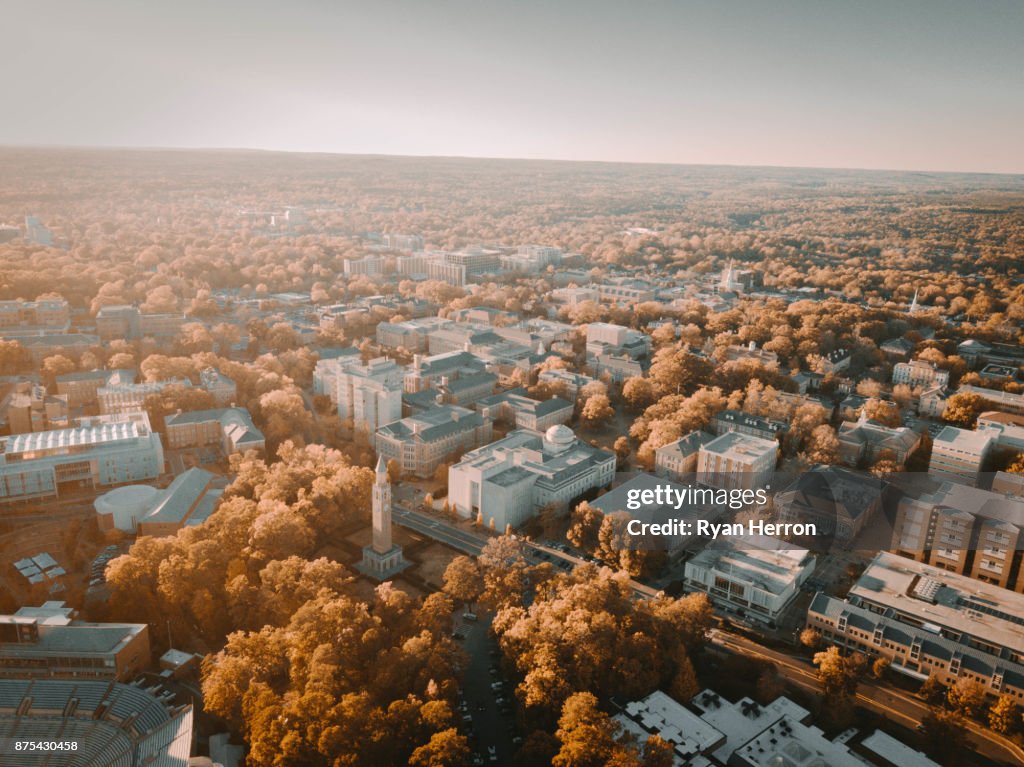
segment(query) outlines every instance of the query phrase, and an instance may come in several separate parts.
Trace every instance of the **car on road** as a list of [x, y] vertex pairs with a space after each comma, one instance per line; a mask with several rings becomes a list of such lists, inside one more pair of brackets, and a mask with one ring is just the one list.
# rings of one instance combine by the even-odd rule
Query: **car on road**
[[463, 620], [470, 622], [475, 622], [479, 619], [475, 613], [467, 612], [462, 615]]

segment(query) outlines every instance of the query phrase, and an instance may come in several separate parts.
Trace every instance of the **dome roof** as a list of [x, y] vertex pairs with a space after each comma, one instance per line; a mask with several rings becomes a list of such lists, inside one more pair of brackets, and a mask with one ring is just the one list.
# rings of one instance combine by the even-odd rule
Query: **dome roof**
[[567, 426], [563, 424], [559, 424], [550, 427], [545, 434], [545, 440], [553, 444], [560, 445], [568, 445], [575, 441], [576, 438], [574, 432]]
[[94, 508], [99, 515], [112, 515], [113, 525], [118, 529], [128, 532], [134, 532], [136, 521], [144, 516], [158, 499], [162, 497], [163, 493], [160, 489], [146, 485], [131, 485], [116, 488], [96, 498], [94, 502]]

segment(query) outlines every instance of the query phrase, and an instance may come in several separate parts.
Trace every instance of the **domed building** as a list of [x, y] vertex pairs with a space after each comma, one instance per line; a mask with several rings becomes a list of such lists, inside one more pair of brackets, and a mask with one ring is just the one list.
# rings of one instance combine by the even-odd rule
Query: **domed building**
[[161, 536], [174, 534], [181, 527], [200, 524], [212, 513], [223, 492], [226, 480], [202, 469], [192, 468], [181, 474], [165, 489], [144, 485], [129, 485], [116, 488], [97, 498], [94, 503], [100, 529], [105, 531], [115, 529], [130, 534]]
[[548, 504], [564, 508], [591, 490], [610, 485], [615, 477], [616, 459], [614, 454], [581, 442], [567, 425], [559, 424], [550, 427], [543, 433], [522, 429], [513, 431], [505, 438], [466, 454], [461, 461], [449, 468], [449, 500], [456, 512], [463, 518], [481, 517], [482, 523], [498, 531], [520, 526]]
[[104, 531], [115, 529], [128, 533], [136, 532], [138, 521], [147, 515], [163, 493], [160, 489], [147, 485], [130, 485], [116, 488], [96, 498], [94, 507], [98, 515], [99, 528]]
[[543, 448], [545, 452], [553, 455], [560, 454], [571, 448], [577, 441], [575, 434], [571, 428], [563, 424], [559, 424], [550, 427], [545, 433], [543, 444]]

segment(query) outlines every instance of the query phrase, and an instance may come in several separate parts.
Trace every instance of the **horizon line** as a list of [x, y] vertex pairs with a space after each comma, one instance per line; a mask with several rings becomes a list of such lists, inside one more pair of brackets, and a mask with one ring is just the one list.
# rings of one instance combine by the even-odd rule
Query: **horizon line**
[[0, 142], [0, 151], [16, 149], [145, 152], [221, 152], [302, 155], [324, 155], [333, 157], [496, 161], [511, 162], [541, 162], [552, 163], [695, 168], [716, 168], [881, 173], [891, 173], [941, 175], [1024, 177], [1024, 171], [937, 170], [916, 168], [882, 168], [800, 165], [683, 162], [674, 161], [577, 159], [563, 158], [444, 154], [394, 154], [375, 152], [346, 152], [322, 150], [305, 150], [256, 147], [202, 146], [119, 145], [113, 144], [40, 144]]

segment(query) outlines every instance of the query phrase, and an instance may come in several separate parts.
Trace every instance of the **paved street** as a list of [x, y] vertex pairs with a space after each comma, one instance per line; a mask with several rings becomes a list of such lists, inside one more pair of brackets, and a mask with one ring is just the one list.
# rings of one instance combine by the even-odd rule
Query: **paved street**
[[[764, 647], [748, 639], [718, 630], [711, 630], [709, 639], [717, 647], [739, 654], [771, 661], [788, 681], [811, 692], [820, 693], [820, 686], [815, 668], [806, 657], [784, 653]], [[871, 679], [867, 679], [860, 684], [857, 696], [857, 704], [905, 727], [913, 731], [930, 709], [928, 705], [912, 695], [878, 683]], [[1008, 764], [1024, 764], [1024, 751], [1014, 743], [973, 722], [969, 722], [968, 726], [976, 751], [987, 758]]]

